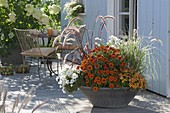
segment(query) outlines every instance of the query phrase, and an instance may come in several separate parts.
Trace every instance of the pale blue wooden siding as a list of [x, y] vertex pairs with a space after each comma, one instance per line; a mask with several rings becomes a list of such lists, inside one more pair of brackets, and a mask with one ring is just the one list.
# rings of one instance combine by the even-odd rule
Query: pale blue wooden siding
[[[85, 10], [85, 14], [81, 16], [83, 19], [85, 25], [86, 23], [87, 28], [90, 30], [92, 30], [95, 22], [96, 22], [96, 17], [99, 15], [103, 15], [103, 16], [107, 15], [107, 1], [103, 0], [85, 0], [85, 6], [86, 4]], [[67, 22], [68, 21], [64, 20], [65, 16], [65, 14], [63, 11], [61, 17], [62, 22], [62, 26], [66, 26], [67, 24]], [[96, 26], [94, 30], [95, 36], [97, 36], [98, 29], [97, 28], [99, 27], [99, 23], [100, 22], [96, 23]], [[104, 31], [102, 34], [103, 36], [101, 37], [105, 38], [104, 41], [105, 42], [107, 37], [105, 36], [107, 36], [105, 30]], [[61, 1], [62, 7], [63, 10], [63, 6], [67, 1], [71, 1], [69, 0], [63, 0]]]
[[159, 44], [155, 44], [154, 46], [155, 46], [162, 51], [155, 54], [156, 60], [157, 58], [160, 64], [156, 66], [156, 69], [158, 73], [154, 73], [154, 77], [150, 77], [152, 78], [148, 80], [148, 89], [149, 89], [160, 94], [167, 96], [167, 81], [169, 74], [167, 70], [168, 68], [168, 27], [168, 22], [169, 24], [168, 17], [168, 0], [138, 0], [138, 27], [139, 35], [148, 36], [149, 36], [151, 32], [151, 35], [156, 37], [160, 39], [163, 43], [163, 46]]
[[65, 20], [66, 13], [65, 12], [63, 9], [64, 8], [64, 4], [68, 1], [70, 0], [61, 0], [61, 20], [62, 30], [67, 24], [67, 20]]

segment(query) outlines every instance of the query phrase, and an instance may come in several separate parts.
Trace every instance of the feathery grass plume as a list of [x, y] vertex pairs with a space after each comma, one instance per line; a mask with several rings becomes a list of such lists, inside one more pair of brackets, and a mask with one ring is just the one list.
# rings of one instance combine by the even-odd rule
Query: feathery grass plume
[[46, 101], [38, 105], [33, 109], [31, 113], [35, 113], [33, 112], [35, 111], [39, 108], [45, 104], [49, 102], [50, 101]]
[[[75, 45], [76, 47], [71, 51], [67, 54], [65, 55], [64, 60], [65, 61], [71, 61], [72, 63], [81, 64], [82, 59], [89, 53], [89, 50], [93, 48], [95, 44], [93, 40], [94, 40], [93, 33], [94, 35], [93, 30], [90, 37], [89, 32], [89, 31], [86, 27], [86, 25], [76, 26], [75, 27], [73, 23], [76, 21], [82, 21], [82, 19], [78, 17], [71, 19], [70, 21], [66, 27], [62, 32], [60, 36], [56, 37], [56, 39], [54, 39], [53, 46], [56, 44], [56, 40], [58, 40], [60, 38], [63, 42], [62, 44], [63, 48], [67, 45]], [[114, 17], [109, 15], [105, 16], [101, 16], [101, 15], [96, 18], [96, 23], [100, 18], [101, 20], [101, 24], [99, 30], [99, 35], [101, 38], [101, 32], [105, 27], [106, 31], [110, 31], [107, 28], [107, 19], [111, 19], [114, 20]], [[94, 26], [95, 28], [95, 23]]]
[[15, 100], [13, 104], [12, 111], [12, 113], [16, 112], [15, 111], [15, 109], [18, 105], [20, 97], [20, 94], [18, 94], [16, 99]]
[[2, 103], [0, 107], [0, 111], [3, 113], [6, 113], [5, 107], [5, 103], [7, 96], [8, 91], [7, 86], [6, 86], [3, 84], [0, 85], [1, 89], [1, 93]]
[[28, 103], [32, 98], [34, 93], [34, 87], [30, 87], [32, 88], [28, 91], [27, 95], [21, 103], [20, 107], [19, 108], [17, 113], [20, 113], [21, 109], [23, 109]]
[[[11, 113], [20, 113], [23, 108], [25, 108], [28, 103], [32, 98], [35, 92], [34, 93], [35, 89], [36, 88], [32, 87], [31, 88], [28, 92], [27, 94], [26, 92], [27, 95], [22, 101], [20, 106], [18, 108], [18, 106], [20, 99], [20, 94], [18, 94], [13, 104], [12, 105], [11, 109], [12, 107], [12, 109]], [[6, 108], [6, 104], [5, 106], [6, 102], [5, 104], [7, 98], [8, 90], [7, 86], [3, 85], [5, 84], [0, 84], [0, 97], [2, 101], [2, 102], [0, 106], [0, 113], [5, 113], [9, 112]], [[46, 101], [36, 106], [32, 111], [32, 113], [38, 109], [40, 107], [50, 101]]]

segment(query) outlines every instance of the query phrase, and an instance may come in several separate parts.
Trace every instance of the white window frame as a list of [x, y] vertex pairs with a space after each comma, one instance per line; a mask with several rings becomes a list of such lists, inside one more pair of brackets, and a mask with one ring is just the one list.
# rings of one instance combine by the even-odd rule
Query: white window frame
[[118, 7], [120, 7], [119, 2], [121, 1], [117, 0], [107, 0], [107, 14], [110, 15], [114, 16], [115, 18], [115, 20], [111, 22], [112, 21], [107, 21], [109, 22], [108, 27], [109, 29], [110, 27], [111, 34], [113, 34], [117, 36], [119, 36], [120, 28], [120, 16], [123, 15], [129, 15], [129, 36], [132, 36], [133, 34], [133, 30], [135, 27], [134, 22], [135, 24], [136, 19], [135, 21], [135, 16], [136, 16], [134, 12], [135, 8], [134, 10], [134, 4], [136, 4], [136, 0], [129, 0], [129, 12], [120, 12], [120, 8]]

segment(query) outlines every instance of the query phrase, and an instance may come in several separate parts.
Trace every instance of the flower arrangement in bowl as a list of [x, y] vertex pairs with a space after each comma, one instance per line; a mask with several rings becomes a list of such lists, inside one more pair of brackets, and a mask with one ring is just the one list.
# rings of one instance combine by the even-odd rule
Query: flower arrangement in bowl
[[[126, 36], [120, 38], [112, 36], [106, 44], [98, 43], [91, 47], [87, 45], [87, 42], [83, 47], [83, 39], [78, 35], [80, 28], [75, 30], [71, 27], [73, 29], [69, 29], [69, 25], [68, 27], [60, 34], [64, 36], [64, 32], [68, 32], [66, 29], [70, 30], [75, 34], [76, 34], [75, 39], [78, 47], [71, 52], [66, 55], [66, 59], [69, 54], [73, 54], [73, 58], [72, 62], [78, 64], [73, 68], [65, 69], [64, 74], [61, 75], [60, 80], [61, 87], [66, 91], [70, 93], [80, 88], [80, 89], [86, 96], [94, 106], [111, 108], [124, 107], [128, 105], [128, 104], [139, 90], [144, 90], [147, 84], [145, 78], [146, 70], [155, 68], [151, 64], [155, 61], [154, 59], [150, 60], [154, 47], [151, 47], [155, 41], [160, 42], [160, 40], [153, 38], [147, 38], [147, 42], [145, 45], [146, 37], [137, 37], [135, 33], [132, 37]], [[101, 20], [105, 22], [106, 17], [100, 16]], [[64, 40], [68, 40], [67, 36], [66, 39]]]
[[98, 91], [100, 87], [107, 87], [112, 89], [114, 88], [129, 87], [132, 89], [145, 89], [146, 85], [146, 82], [144, 78], [141, 74], [141, 73], [137, 71], [132, 67], [128, 65], [130, 63], [126, 61], [126, 55], [122, 54], [120, 50], [121, 49], [113, 48], [115, 47], [105, 46], [103, 45], [98, 47], [98, 46], [91, 50], [89, 54], [84, 58], [80, 66], [77, 66], [77, 69], [81, 70], [83, 73], [84, 83], [86, 84], [82, 84], [85, 86], [94, 88], [93, 89], [93, 91]]

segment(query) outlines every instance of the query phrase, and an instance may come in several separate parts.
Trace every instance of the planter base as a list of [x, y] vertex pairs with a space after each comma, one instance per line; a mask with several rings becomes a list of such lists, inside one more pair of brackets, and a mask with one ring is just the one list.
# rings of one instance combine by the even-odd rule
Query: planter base
[[130, 89], [128, 88], [116, 88], [112, 89], [108, 88], [100, 88], [98, 92], [94, 92], [91, 87], [89, 87], [81, 86], [80, 89], [85, 95], [93, 105], [93, 106], [97, 107], [108, 108], [119, 108], [126, 107], [134, 97], [136, 95], [137, 91], [130, 91]]

